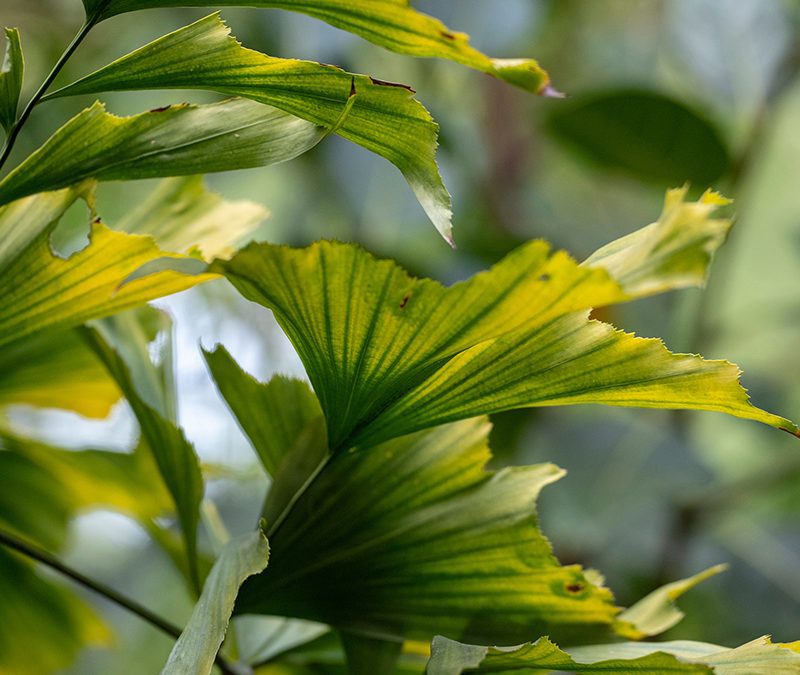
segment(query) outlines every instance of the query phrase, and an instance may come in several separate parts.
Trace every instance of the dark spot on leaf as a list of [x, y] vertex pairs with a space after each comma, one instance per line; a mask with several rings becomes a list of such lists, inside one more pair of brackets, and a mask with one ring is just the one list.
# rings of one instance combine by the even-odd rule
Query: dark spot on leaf
[[150, 110], [149, 112], [152, 113], [157, 113], [164, 112], [168, 110], [173, 106], [170, 105], [166, 105], [166, 106], [155, 108]]
[[399, 306], [401, 310], [402, 309], [406, 307], [410, 299], [411, 295], [412, 294], [408, 293], [403, 298]]
[[355, 96], [356, 92], [355, 77], [352, 77], [351, 80], [350, 94], [348, 95], [351, 97]]
[[546, 282], [550, 280], [552, 275], [544, 273], [546, 274], [543, 274], [539, 275], [538, 280], [542, 282]]
[[375, 85], [380, 86], [395, 87], [405, 89], [412, 93], [417, 93], [414, 89], [408, 85], [400, 83], [391, 82], [369, 77], [370, 81]]
[[449, 40], [453, 40], [457, 39], [455, 35], [447, 31], [440, 31], [440, 35], [445, 38]]
[[102, 221], [101, 217], [97, 216], [92, 221], [93, 224], [98, 225], [102, 223]]
[[581, 593], [584, 589], [584, 585], [579, 583], [573, 583], [565, 586], [565, 589], [570, 593], [577, 594]]

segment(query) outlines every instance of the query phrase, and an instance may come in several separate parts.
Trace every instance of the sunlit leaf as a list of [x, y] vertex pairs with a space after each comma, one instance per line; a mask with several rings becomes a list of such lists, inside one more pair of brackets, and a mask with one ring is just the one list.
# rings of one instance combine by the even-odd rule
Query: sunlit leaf
[[726, 172], [731, 162], [730, 153], [718, 129], [701, 113], [672, 98], [654, 92], [626, 89], [606, 91], [570, 100], [552, 111], [550, 126], [556, 136], [602, 166], [625, 171], [636, 178], [669, 185], [687, 180], [702, 186], [710, 184]]
[[272, 477], [276, 476], [283, 461], [303, 434], [312, 420], [323, 415], [317, 399], [306, 383], [281, 376], [274, 377], [266, 384], [259, 382], [240, 368], [224, 347], [218, 346], [212, 351], [204, 351], [204, 357], [219, 390], [241, 427], [252, 443], [265, 469]]
[[263, 534], [259, 531], [230, 541], [225, 547], [206, 580], [202, 593], [182, 634], [176, 643], [162, 672], [163, 675], [207, 675], [211, 673], [216, 654], [225, 636], [239, 587], [246, 578], [261, 571], [266, 567], [269, 556], [269, 546]]
[[31, 194], [75, 185], [85, 178], [94, 178], [101, 181], [138, 179], [206, 173], [264, 166], [292, 159], [317, 144], [325, 135], [324, 129], [275, 109], [246, 100], [228, 100], [216, 104], [196, 106], [182, 104], [154, 110], [129, 117], [119, 117], [106, 112], [102, 104], [96, 103], [70, 120], [0, 182], [0, 205]]
[[[58, 96], [116, 90], [169, 88], [209, 89], [225, 94], [241, 96], [276, 107], [328, 129], [335, 129], [340, 135], [386, 158], [400, 169], [433, 223], [446, 239], [450, 239], [450, 198], [440, 178], [435, 160], [438, 126], [408, 88], [349, 73], [335, 67], [314, 62], [275, 58], [241, 47], [216, 13], [165, 36], [52, 95]], [[193, 172], [217, 170], [196, 164]], [[350, 100], [352, 107], [347, 114], [342, 114]]]
[[718, 675], [743, 675], [747, 673], [796, 673], [800, 667], [799, 643], [788, 645], [773, 644], [768, 638], [761, 638], [734, 649], [699, 642], [683, 641], [638, 643], [634, 642], [569, 648], [563, 651], [545, 637], [518, 647], [500, 648], [461, 644], [437, 635], [433, 642], [431, 659], [426, 672], [430, 675], [460, 675], [464, 673], [495, 673], [568, 671], [573, 672], [604, 672], [628, 675], [633, 672], [662, 673], [714, 673]]
[[550, 464], [488, 472], [484, 468], [490, 456], [486, 441], [490, 427], [485, 419], [474, 419], [394, 440], [364, 451], [336, 455], [296, 499], [280, 520], [270, 524], [271, 567], [242, 586], [236, 612], [273, 614], [322, 621], [351, 632], [382, 636], [430, 638], [436, 632], [494, 640], [519, 640], [533, 632], [563, 635], [610, 626], [617, 612], [609, 592], [590, 583], [578, 566], [560, 566], [536, 524], [535, 501], [541, 488], [563, 476], [563, 471]]
[[97, 328], [82, 328], [88, 342], [96, 351], [124, 393], [139, 422], [143, 438], [149, 447], [161, 475], [174, 501], [185, 543], [190, 579], [196, 589], [200, 584], [197, 557], [197, 530], [199, 519], [199, 506], [202, 499], [204, 486], [198, 460], [193, 447], [186, 439], [182, 431], [172, 420], [168, 401], [161, 395], [161, 405], [151, 400], [144, 400], [129, 366]]
[[675, 605], [675, 600], [698, 584], [727, 569], [727, 565], [716, 565], [688, 578], [669, 583], [653, 591], [636, 603], [619, 614], [615, 630], [619, 634], [631, 639], [637, 640], [663, 633], [683, 619], [684, 613]]
[[[197, 260], [186, 256], [168, 254], [158, 248], [151, 237], [113, 232], [97, 219], [91, 224], [89, 245], [66, 259], [54, 255], [49, 245], [49, 237], [59, 218], [81, 193], [76, 189], [37, 195], [14, 202], [0, 209], [0, 233], [12, 233], [0, 246], [0, 346], [31, 337], [46, 330], [67, 329], [91, 319], [112, 314], [185, 289], [214, 277], [210, 274], [196, 273]], [[160, 266], [150, 274], [141, 274], [142, 267], [157, 262]], [[138, 272], [139, 276], [131, 281], [131, 276]]]
[[164, 179], [142, 203], [130, 211], [115, 225], [115, 229], [134, 234], [146, 234], [152, 236], [160, 246], [166, 250], [183, 253], [199, 249], [205, 259], [228, 255], [268, 216], [268, 211], [261, 205], [251, 201], [228, 201], [205, 187], [201, 175]]
[[[331, 450], [337, 452], [358, 444], [370, 444], [441, 423], [520, 407], [583, 403], [598, 403], [627, 406], [714, 410], [760, 421], [796, 434], [799, 429], [791, 422], [753, 407], [738, 381], [739, 369], [725, 361], [706, 361], [695, 355], [671, 354], [659, 340], [641, 339], [588, 318], [589, 309], [702, 280], [712, 249], [721, 242], [726, 225], [706, 221], [716, 199], [707, 195], [697, 204], [684, 204], [681, 192], [670, 194], [660, 223], [600, 251], [597, 261], [578, 266], [565, 252], [553, 253], [546, 243], [536, 240], [520, 247], [488, 271], [448, 288], [428, 279], [414, 279], [392, 261], [376, 259], [357, 246], [323, 241], [302, 249], [266, 244], [250, 245], [228, 261], [216, 263], [210, 269], [224, 273], [244, 296], [271, 309], [302, 359], [326, 416]], [[609, 258], [609, 271], [601, 265]]]
[[[195, 6], [240, 6], [271, 7], [300, 12], [322, 20], [338, 28], [349, 31], [390, 50], [419, 57], [434, 57], [447, 59], [492, 75], [531, 92], [550, 94], [548, 74], [533, 59], [493, 59], [476, 50], [469, 44], [467, 35], [450, 29], [440, 21], [410, 7], [408, 0], [130, 0], [111, 0], [99, 14], [103, 18], [136, 10], [158, 7]], [[83, 0], [88, 15], [100, 10], [101, 0]]]
[[4, 59], [0, 71], [0, 125], [8, 132], [17, 120], [17, 113], [24, 72], [24, 62], [19, 32], [16, 28], [5, 28], [6, 48]]
[[38, 675], [57, 671], [69, 665], [83, 648], [89, 645], [100, 646], [109, 644], [112, 637], [108, 628], [82, 598], [63, 586], [40, 576], [29, 563], [18, 558], [0, 547], [0, 626], [0, 671], [5, 675]]

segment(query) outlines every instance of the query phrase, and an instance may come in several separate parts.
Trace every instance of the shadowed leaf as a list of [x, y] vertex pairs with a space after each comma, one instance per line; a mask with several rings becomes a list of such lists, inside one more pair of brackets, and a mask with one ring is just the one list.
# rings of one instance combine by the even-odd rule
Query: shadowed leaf
[[6, 48], [4, 59], [0, 71], [0, 124], [8, 133], [17, 119], [17, 113], [24, 72], [24, 62], [18, 29], [5, 28]]

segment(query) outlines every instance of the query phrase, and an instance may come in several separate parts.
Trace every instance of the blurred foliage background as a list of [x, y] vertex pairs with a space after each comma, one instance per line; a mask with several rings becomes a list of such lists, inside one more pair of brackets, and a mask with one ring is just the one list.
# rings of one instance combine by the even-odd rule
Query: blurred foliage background
[[[265, 204], [271, 212], [256, 238], [299, 245], [324, 237], [358, 241], [378, 255], [395, 257], [414, 273], [453, 282], [486, 267], [523, 241], [541, 236], [583, 258], [600, 245], [657, 218], [665, 188], [689, 181], [697, 194], [710, 185], [736, 200], [734, 233], [717, 258], [708, 288], [644, 300], [601, 314], [617, 325], [645, 336], [662, 336], [669, 348], [737, 362], [756, 405], [796, 419], [800, 413], [800, 45], [800, 3], [792, 0], [460, 0], [418, 1], [415, 6], [472, 35], [475, 46], [494, 56], [534, 56], [549, 72], [565, 100], [536, 98], [451, 63], [408, 59], [385, 51], [307, 17], [271, 10], [228, 9], [222, 14], [243, 44], [276, 56], [314, 59], [412, 86], [442, 127], [439, 163], [455, 203], [456, 252], [440, 239], [394, 167], [337, 137], [287, 165], [209, 177], [210, 184], [228, 198], [248, 198]], [[780, 641], [800, 639], [800, 489], [800, 458], [796, 440], [759, 425], [711, 413], [646, 411], [579, 406], [502, 414], [494, 418], [493, 446], [499, 465], [554, 461], [569, 471], [568, 477], [546, 490], [540, 503], [542, 525], [562, 563], [577, 562], [603, 571], [620, 604], [629, 604], [659, 584], [726, 560], [732, 568], [680, 600], [688, 617], [664, 638], [688, 638], [735, 645], [769, 632]], [[216, 477], [209, 488], [224, 521], [234, 533], [252, 526], [267, 481], [206, 373], [197, 345], [223, 342], [241, 364], [262, 380], [275, 372], [302, 375], [302, 367], [268, 312], [244, 301], [221, 280], [157, 303], [173, 316], [181, 423]], [[135, 524], [120, 516], [95, 512], [76, 520], [64, 557], [68, 562], [182, 624], [192, 604], [168, 559]], [[79, 0], [3, 0], [2, 23], [22, 29], [30, 94], [83, 19]], [[110, 19], [93, 32], [59, 80], [64, 83], [208, 12], [203, 10], [153, 10]], [[65, 446], [129, 449], [137, 434], [125, 403], [104, 422], [91, 422], [68, 413], [15, 409], [12, 420], [21, 432]], [[172, 641], [114, 606], [99, 604], [116, 631], [114, 651], [85, 653], [70, 672], [142, 673], [161, 668]], [[19, 159], [91, 100], [65, 99], [38, 108], [15, 152]], [[108, 110], [125, 115], [177, 101], [214, 101], [212, 95], [165, 91], [108, 95]], [[111, 223], [139, 202], [153, 183], [102, 185], [99, 208]], [[79, 209], [69, 216], [77, 223], [86, 215]]]

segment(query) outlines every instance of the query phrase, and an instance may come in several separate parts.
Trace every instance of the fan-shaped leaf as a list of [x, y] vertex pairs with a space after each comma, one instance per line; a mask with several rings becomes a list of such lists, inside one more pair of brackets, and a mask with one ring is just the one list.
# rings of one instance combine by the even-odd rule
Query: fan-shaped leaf
[[[704, 361], [699, 356], [670, 354], [660, 341], [637, 338], [588, 318], [588, 309], [703, 280], [711, 252], [721, 241], [728, 222], [708, 220], [717, 198], [709, 196], [694, 204], [683, 203], [681, 191], [669, 195], [661, 221], [599, 252], [597, 260], [579, 266], [563, 252], [552, 253], [546, 243], [537, 240], [517, 249], [492, 269], [447, 289], [428, 279], [413, 279], [392, 261], [379, 261], [355, 246], [324, 241], [301, 250], [265, 244], [250, 245], [227, 262], [215, 263], [212, 269], [224, 273], [244, 296], [271, 309], [302, 358], [326, 416], [331, 449], [336, 453], [354, 445], [374, 443], [437, 424], [518, 407], [580, 403], [715, 410], [763, 422], [798, 434], [795, 424], [753, 407], [738, 382], [739, 369], [724, 361]], [[601, 265], [609, 259], [609, 272]]]
[[549, 464], [490, 473], [483, 469], [490, 456], [486, 441], [490, 427], [484, 419], [474, 419], [394, 440], [368, 450], [335, 455], [277, 522], [272, 523], [270, 568], [243, 584], [236, 612], [275, 614], [322, 621], [352, 632], [381, 636], [428, 638], [437, 631], [492, 640], [518, 640], [536, 630], [560, 635], [610, 626], [617, 611], [607, 590], [594, 586], [577, 566], [560, 567], [536, 524], [535, 501], [541, 488], [563, 476], [561, 469]]
[[451, 30], [438, 20], [411, 8], [407, 0], [157, 0], [112, 0], [103, 4], [100, 0], [84, 0], [87, 16], [91, 16], [98, 11], [101, 18], [132, 11], [156, 7], [195, 6], [238, 6], [271, 7], [300, 12], [322, 20], [338, 28], [352, 32], [378, 45], [394, 51], [420, 57], [435, 57], [447, 59], [490, 74], [529, 91], [537, 93], [551, 93], [548, 74], [533, 59], [493, 59], [476, 50], [469, 44], [467, 35]]
[[[441, 181], [435, 159], [438, 127], [410, 89], [314, 62], [275, 58], [244, 48], [234, 38], [216, 13], [165, 36], [124, 57], [52, 95], [58, 96], [116, 90], [170, 88], [208, 89], [269, 104], [329, 129], [391, 161], [401, 170], [433, 223], [446, 239], [450, 240], [450, 198]], [[343, 116], [349, 101], [353, 107]], [[202, 171], [216, 170], [203, 167]]]
[[73, 118], [0, 182], [0, 205], [31, 194], [75, 185], [87, 177], [103, 181], [137, 179], [206, 173], [263, 166], [292, 159], [317, 144], [325, 135], [324, 129], [277, 110], [245, 100], [229, 100], [216, 104], [197, 106], [183, 104], [155, 110], [130, 117], [120, 117], [107, 113], [101, 103], [96, 103]]
[[232, 540], [226, 545], [207, 578], [200, 598], [194, 609], [187, 625], [174, 647], [161, 675], [207, 675], [211, 673], [216, 654], [225, 636], [239, 587], [246, 578], [263, 570], [268, 563], [269, 547], [265, 536], [260, 531]]
[[16, 121], [19, 99], [23, 82], [24, 68], [24, 62], [19, 33], [17, 29], [6, 28], [6, 50], [3, 62], [0, 68], [0, 124], [8, 133]]
[[503, 648], [466, 645], [438, 636], [433, 641], [431, 658], [426, 672], [430, 675], [460, 675], [464, 673], [505, 673], [522, 672], [526, 673], [559, 671], [580, 672], [604, 672], [625, 675], [635, 672], [660, 673], [714, 673], [718, 675], [735, 675], [747, 673], [795, 673], [800, 669], [800, 645], [796, 643], [786, 645], [774, 644], [767, 638], [761, 638], [734, 649], [701, 642], [681, 641], [657, 643], [623, 643], [569, 648], [562, 651], [546, 637], [518, 647]]

